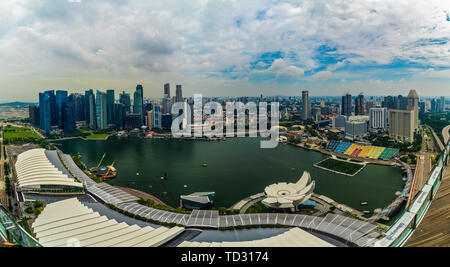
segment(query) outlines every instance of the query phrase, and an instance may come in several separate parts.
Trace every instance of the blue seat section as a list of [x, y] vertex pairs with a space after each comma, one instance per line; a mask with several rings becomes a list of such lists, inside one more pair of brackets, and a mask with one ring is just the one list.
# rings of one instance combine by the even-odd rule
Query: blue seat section
[[335, 152], [339, 153], [343, 153], [348, 150], [348, 149], [351, 145], [351, 143], [344, 142], [340, 142], [340, 143], [335, 150]]
[[340, 142], [333, 140], [332, 140], [328, 143], [327, 148], [327, 150], [332, 151], [334, 151], [336, 149]]

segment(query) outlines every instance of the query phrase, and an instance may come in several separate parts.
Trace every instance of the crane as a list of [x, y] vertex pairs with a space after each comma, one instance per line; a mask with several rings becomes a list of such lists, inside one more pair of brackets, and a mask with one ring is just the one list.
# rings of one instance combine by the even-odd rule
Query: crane
[[97, 170], [101, 165], [101, 164], [106, 156], [106, 152], [102, 157], [97, 167]]
[[107, 166], [108, 168], [108, 170], [105, 176], [106, 178], [108, 176], [110, 172], [112, 167], [114, 167], [115, 161], [109, 166]]

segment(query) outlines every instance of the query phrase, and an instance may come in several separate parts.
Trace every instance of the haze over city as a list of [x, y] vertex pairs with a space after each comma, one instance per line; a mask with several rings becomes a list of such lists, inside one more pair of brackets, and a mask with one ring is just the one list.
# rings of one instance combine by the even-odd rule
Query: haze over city
[[89, 0], [19, 1], [5, 0], [0, 3], [0, 96], [0, 102], [19, 101], [37, 102], [37, 92], [52, 89], [61, 89], [81, 93], [90, 88], [103, 90], [110, 89], [133, 91], [137, 83], [145, 86], [145, 97], [160, 97], [162, 85], [167, 82], [182, 84], [186, 97], [198, 93], [208, 96], [289, 95], [300, 96], [300, 90], [309, 90], [311, 96], [358, 94], [362, 92], [366, 95], [405, 95], [413, 88], [421, 96], [449, 95], [450, 67], [449, 39], [450, 33], [450, 1], [421, 1], [410, 5], [411, 1], [263, 1], [141, 1], [133, 0], [113, 1]]

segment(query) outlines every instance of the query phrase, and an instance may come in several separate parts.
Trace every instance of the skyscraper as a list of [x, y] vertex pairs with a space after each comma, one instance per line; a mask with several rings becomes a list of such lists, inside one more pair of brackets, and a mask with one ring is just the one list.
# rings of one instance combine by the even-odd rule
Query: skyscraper
[[351, 95], [347, 93], [346, 95], [342, 96], [342, 110], [341, 114], [345, 116], [351, 116], [352, 114], [352, 97]]
[[164, 85], [164, 97], [162, 103], [162, 114], [170, 114], [171, 112], [171, 107], [170, 90], [170, 84], [168, 83]]
[[64, 103], [62, 107], [63, 125], [63, 129], [65, 133], [72, 133], [76, 131], [76, 113], [74, 109], [74, 102], [76, 101], [69, 101], [71, 102]]
[[182, 85], [176, 85], [176, 97], [175, 101], [178, 102], [183, 102], [182, 89]]
[[413, 120], [414, 130], [418, 128], [419, 110], [419, 98], [417, 93], [415, 90], [411, 90], [408, 95], [407, 100], [407, 110], [412, 111], [414, 112], [414, 116]]
[[407, 97], [407, 106], [406, 110], [398, 109], [389, 109], [388, 113], [389, 129], [389, 137], [400, 139], [398, 140], [413, 142], [414, 138], [414, 134], [418, 126], [418, 114], [419, 110], [418, 106], [419, 98], [415, 90], [411, 90]]
[[96, 106], [96, 101], [94, 93], [92, 89], [88, 90], [90, 91], [86, 91], [85, 100], [87, 103], [86, 108], [87, 114], [86, 112], [87, 118], [87, 120], [89, 128], [94, 129], [98, 128], [97, 127], [97, 123]]
[[64, 110], [63, 109], [64, 105], [66, 105], [68, 100], [68, 92], [63, 90], [57, 90], [56, 93], [56, 116], [57, 124], [60, 129], [63, 129], [64, 125], [63, 124], [63, 114]]
[[370, 118], [369, 123], [369, 127], [372, 129], [377, 129], [386, 130], [387, 128], [387, 108], [371, 108], [369, 111], [369, 116]]
[[40, 128], [42, 132], [48, 135], [50, 133], [51, 125], [52, 96], [50, 91], [48, 91], [43, 93], [39, 93], [39, 102], [40, 122]]
[[30, 105], [29, 108], [29, 117], [30, 123], [32, 126], [39, 127], [40, 125], [39, 120], [40, 116], [39, 114], [39, 110], [38, 106]]
[[125, 105], [121, 103], [116, 103], [115, 105], [114, 103], [115, 109], [115, 126], [116, 130], [123, 130], [127, 113], [126, 110]]
[[[85, 91], [85, 95], [84, 99], [85, 103], [85, 119], [88, 126], [88, 127], [92, 128], [91, 121], [92, 119], [91, 112], [95, 112], [93, 111], [96, 110], [91, 108], [90, 99], [92, 95], [93, 97], [93, 99], [95, 103], [95, 98], [94, 94], [93, 89], [91, 89]], [[95, 123], [92, 124], [95, 125]]]
[[96, 117], [97, 129], [106, 129], [107, 127], [107, 97], [106, 93], [97, 90], [96, 99]]
[[170, 85], [171, 84], [168, 83], [164, 84], [164, 98], [170, 98]]
[[136, 90], [134, 94], [134, 106], [133, 113], [141, 116], [141, 126], [144, 122], [144, 112], [143, 108], [144, 106], [143, 93], [143, 89], [142, 85], [137, 85]]
[[441, 96], [440, 101], [440, 112], [444, 112], [445, 110], [445, 97], [443, 96]]
[[307, 91], [302, 91], [302, 118], [303, 120], [307, 120], [311, 118], [311, 102], [309, 98], [309, 92]]
[[365, 115], [364, 102], [364, 95], [361, 94], [357, 96], [355, 100], [355, 115]]
[[68, 102], [72, 105], [75, 118], [76, 121], [85, 121], [86, 119], [85, 112], [86, 114], [86, 109], [85, 96], [81, 94], [75, 93], [71, 93], [68, 98]]
[[126, 112], [130, 113], [131, 111], [131, 101], [130, 94], [123, 92], [121, 95], [120, 93], [119, 102], [124, 105], [125, 109]]
[[107, 90], [107, 121], [108, 125], [112, 125], [115, 124], [115, 108], [114, 104], [115, 100], [115, 93], [113, 89], [109, 89], [111, 90]]

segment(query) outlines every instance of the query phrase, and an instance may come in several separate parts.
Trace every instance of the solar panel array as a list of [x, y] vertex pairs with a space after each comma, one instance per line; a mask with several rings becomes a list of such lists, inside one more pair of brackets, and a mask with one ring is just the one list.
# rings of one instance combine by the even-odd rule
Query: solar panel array
[[398, 149], [370, 146], [359, 145], [346, 142], [341, 142], [330, 140], [327, 146], [327, 150], [355, 157], [378, 159], [389, 160], [396, 155], [399, 151]]

